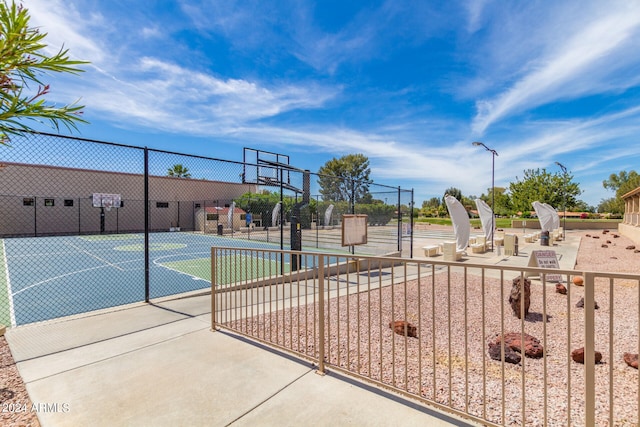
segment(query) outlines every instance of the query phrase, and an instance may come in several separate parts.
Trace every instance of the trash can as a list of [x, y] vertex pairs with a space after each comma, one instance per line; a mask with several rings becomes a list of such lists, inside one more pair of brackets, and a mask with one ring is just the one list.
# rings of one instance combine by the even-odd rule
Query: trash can
[[541, 234], [540, 240], [541, 246], [549, 246], [549, 231], [542, 231]]
[[217, 234], [221, 236], [222, 234], [223, 236], [223, 226], [222, 224], [218, 224], [217, 229]]
[[518, 254], [519, 245], [518, 244], [518, 236], [514, 235], [514, 255], [517, 256]]

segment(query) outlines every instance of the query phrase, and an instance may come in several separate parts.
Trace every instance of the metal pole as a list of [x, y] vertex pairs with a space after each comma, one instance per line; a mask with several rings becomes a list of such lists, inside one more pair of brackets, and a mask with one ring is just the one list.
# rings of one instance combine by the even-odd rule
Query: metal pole
[[398, 221], [397, 232], [397, 238], [398, 252], [402, 251], [402, 223], [401, 200], [401, 189], [402, 188], [398, 187], [398, 195], [397, 204], [398, 218], [397, 223]]
[[150, 302], [150, 256], [149, 233], [149, 173], [148, 150], [146, 146], [144, 149], [144, 201], [145, 205], [144, 210], [144, 250], [145, 254], [144, 258], [145, 270], [145, 302]]
[[410, 257], [412, 260], [413, 256], [413, 238], [414, 222], [413, 218], [414, 210], [414, 190], [412, 187], [411, 192], [411, 199], [410, 220]]
[[494, 252], [495, 228], [495, 172], [495, 156], [496, 154], [494, 150], [492, 153], [492, 222], [491, 245], [491, 251]]
[[492, 204], [491, 209], [492, 207], [492, 222], [491, 245], [491, 251], [494, 252], [495, 228], [495, 157], [498, 156], [497, 151], [486, 146], [484, 143], [475, 141], [471, 144], [474, 146], [482, 146], [488, 151], [492, 153]]
[[562, 169], [563, 173], [563, 212], [564, 210], [563, 217], [563, 235], [562, 237], [564, 242], [566, 239], [566, 224], [567, 192], [567, 171], [566, 167], [559, 162], [554, 162]]

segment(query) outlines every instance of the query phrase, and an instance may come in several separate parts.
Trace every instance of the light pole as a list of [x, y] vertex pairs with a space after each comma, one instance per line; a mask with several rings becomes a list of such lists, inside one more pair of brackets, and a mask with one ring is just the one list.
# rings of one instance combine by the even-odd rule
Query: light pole
[[563, 173], [563, 205], [564, 203], [563, 212], [564, 210], [563, 217], [563, 241], [567, 240], [566, 239], [566, 207], [567, 193], [566, 189], [567, 181], [566, 182], [567, 174], [567, 168], [559, 162], [556, 161], [555, 164], [559, 166], [562, 169]]
[[473, 146], [482, 146], [488, 151], [492, 153], [492, 207], [491, 205], [492, 211], [492, 222], [491, 245], [491, 251], [494, 252], [494, 246], [495, 220], [495, 157], [499, 155], [495, 150], [488, 147], [483, 143], [477, 141], [472, 143]]

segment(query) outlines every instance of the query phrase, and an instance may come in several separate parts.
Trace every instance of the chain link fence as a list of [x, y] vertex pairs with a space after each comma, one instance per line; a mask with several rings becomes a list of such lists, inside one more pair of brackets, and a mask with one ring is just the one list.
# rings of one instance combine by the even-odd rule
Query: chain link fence
[[[238, 162], [105, 142], [41, 133], [26, 133], [11, 138], [10, 146], [0, 148], [0, 175], [3, 185], [0, 191], [0, 254], [3, 261], [0, 277], [0, 323], [15, 326], [179, 294], [198, 293], [208, 289], [210, 278], [210, 247], [218, 245], [253, 248], [327, 250], [355, 254], [412, 256], [412, 222], [413, 192], [402, 188], [317, 175], [280, 162], [260, 163], [251, 159]], [[342, 215], [367, 215], [368, 225], [365, 245], [343, 246]]]

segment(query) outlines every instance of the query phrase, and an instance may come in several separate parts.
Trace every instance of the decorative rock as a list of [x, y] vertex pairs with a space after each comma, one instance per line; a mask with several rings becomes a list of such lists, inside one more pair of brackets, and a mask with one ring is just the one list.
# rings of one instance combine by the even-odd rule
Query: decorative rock
[[[489, 352], [496, 351], [494, 347], [492, 351], [492, 346], [497, 348], [498, 358], [493, 360], [500, 360], [500, 351], [502, 340], [504, 340], [505, 350], [505, 358], [507, 354], [507, 349], [523, 354], [522, 348], [524, 347], [524, 356], [532, 358], [541, 358], [544, 354], [544, 350], [538, 339], [528, 334], [522, 334], [519, 332], [511, 332], [500, 337], [499, 335], [494, 341], [489, 344]], [[512, 363], [519, 363], [517, 362], [509, 362]], [[523, 344], [523, 338], [524, 340], [524, 345]]]
[[563, 294], [561, 295], [565, 295], [567, 294], [567, 290], [563, 283], [557, 283], [556, 286], [556, 293]]
[[413, 337], [417, 337], [417, 327], [406, 321], [401, 320], [399, 321], [393, 321], [389, 323], [389, 327], [394, 330], [395, 333], [404, 336]]
[[594, 234], [593, 239], [598, 239], [601, 237], [597, 236], [595, 236]]
[[636, 249], [635, 251], [634, 249], [634, 253], [640, 253], [640, 250]]
[[602, 231], [602, 234], [606, 234], [609, 233], [609, 230], [606, 229]]
[[[584, 297], [583, 297], [576, 303], [576, 307], [579, 308], [584, 308]], [[594, 301], [594, 309], [599, 309], [599, 304], [598, 306], [597, 301]]]
[[584, 236], [588, 237], [591, 237], [591, 234], [587, 234]]
[[601, 247], [604, 248], [608, 248], [608, 245], [606, 244], [602, 244]]
[[578, 275], [573, 277], [572, 282], [577, 286], [583, 286], [584, 284], [584, 280], [582, 276]]
[[[572, 351], [571, 355], [573, 360], [578, 363], [584, 364], [584, 347], [580, 348]], [[602, 359], [602, 355], [600, 352], [596, 351], [594, 352], [595, 364], [599, 364]]]
[[[517, 352], [505, 345], [505, 357], [504, 361], [508, 363], [516, 364], [521, 361], [521, 355]], [[488, 344], [489, 349], [488, 353], [493, 360], [501, 361], [501, 351], [502, 351], [500, 343], [492, 342]]]
[[531, 292], [530, 288], [531, 284], [530, 280], [524, 277], [524, 290], [520, 283], [522, 276], [517, 276], [519, 277], [514, 278], [512, 282], [513, 283], [509, 298], [509, 302], [511, 306], [513, 311], [517, 318], [522, 319], [521, 315], [522, 305], [521, 299], [524, 299], [524, 316], [526, 317], [528, 313], [530, 305], [530, 296]]
[[638, 353], [634, 354], [625, 352], [623, 356], [624, 361], [626, 362], [628, 366], [638, 369]]
[[625, 249], [629, 250], [633, 250], [637, 248], [636, 247], [635, 245], [630, 245], [625, 248]]
[[613, 238], [619, 238], [620, 236], [616, 234], [612, 234]]
[[606, 242], [607, 244], [611, 244], [613, 242], [611, 240], [607, 240]]

